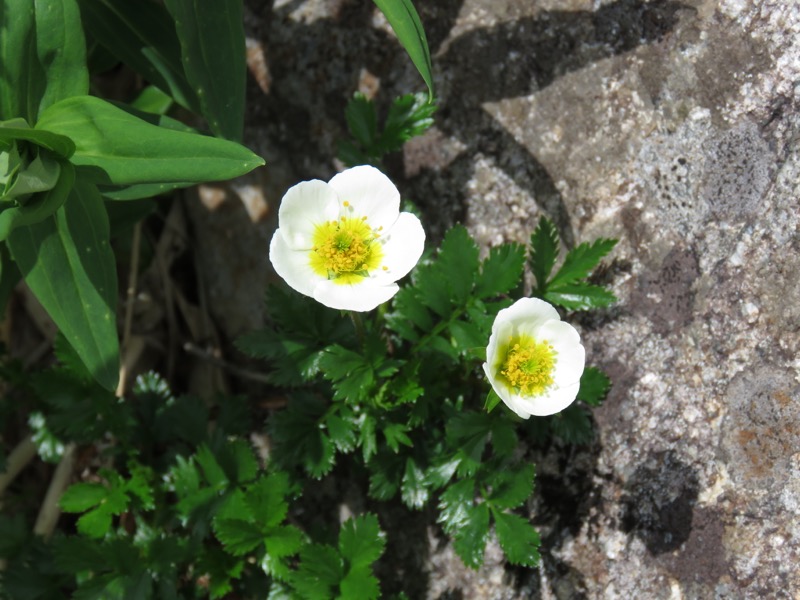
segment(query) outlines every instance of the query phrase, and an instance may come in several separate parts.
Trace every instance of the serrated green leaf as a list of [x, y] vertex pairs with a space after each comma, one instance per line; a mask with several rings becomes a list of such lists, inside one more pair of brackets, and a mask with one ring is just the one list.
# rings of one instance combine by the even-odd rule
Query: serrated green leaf
[[481, 566], [489, 531], [489, 510], [486, 504], [478, 504], [467, 509], [466, 517], [461, 526], [454, 534], [454, 549], [466, 566], [476, 569]]
[[203, 444], [198, 450], [195, 456], [197, 463], [202, 470], [206, 480], [211, 487], [220, 489], [228, 485], [229, 481], [225, 471], [218, 461], [215, 455], [207, 445]]
[[599, 406], [602, 402], [607, 394], [611, 384], [609, 377], [597, 367], [587, 367], [582, 374], [580, 382], [580, 389], [576, 398], [591, 406]]
[[492, 420], [491, 425], [491, 435], [492, 445], [495, 451], [496, 456], [508, 456], [512, 454], [516, 448], [518, 441], [515, 424], [510, 420], [499, 415], [495, 415]]
[[405, 458], [401, 455], [396, 454], [384, 451], [377, 455], [368, 465], [370, 472], [368, 493], [370, 497], [380, 500], [390, 500], [399, 490], [405, 466]]
[[459, 225], [452, 228], [447, 232], [440, 248], [437, 264], [449, 286], [451, 303], [458, 306], [463, 305], [469, 297], [475, 281], [479, 266], [479, 249], [465, 228]]
[[377, 579], [369, 568], [352, 568], [340, 582], [340, 594], [337, 599], [344, 600], [376, 600], [380, 595], [380, 587]]
[[303, 543], [303, 534], [293, 526], [286, 526], [272, 529], [265, 540], [266, 553], [262, 559], [261, 566], [266, 573], [280, 580], [287, 580], [291, 574], [288, 557], [298, 553]]
[[87, 512], [78, 519], [76, 526], [79, 532], [88, 537], [97, 539], [105, 536], [111, 528], [112, 516], [111, 512], [103, 506], [100, 506]]
[[383, 428], [383, 432], [386, 439], [387, 444], [395, 453], [399, 452], [401, 444], [408, 447], [413, 447], [413, 442], [406, 433], [409, 429], [408, 426], [402, 423], [393, 422], [388, 424]]
[[301, 597], [310, 600], [328, 600], [334, 597], [333, 589], [343, 578], [344, 572], [341, 558], [336, 550], [329, 546], [317, 544], [308, 544], [301, 550], [299, 568], [290, 577], [290, 582]]
[[427, 470], [425, 474], [425, 478], [427, 483], [434, 488], [440, 488], [447, 484], [455, 473], [457, 468], [461, 461], [457, 456], [446, 456], [442, 457], [438, 457], [434, 462]]
[[320, 397], [309, 393], [297, 393], [290, 398], [287, 408], [276, 415], [270, 428], [275, 445], [274, 459], [281, 465], [291, 466], [300, 465], [313, 477], [318, 478], [324, 475], [332, 468], [334, 461], [334, 446], [330, 439], [321, 429], [321, 422], [328, 406]]
[[95, 541], [82, 536], [59, 536], [52, 539], [53, 557], [58, 570], [68, 573], [76, 573], [93, 570], [98, 571], [103, 570], [106, 564], [106, 559], [103, 546]]
[[289, 491], [289, 483], [288, 476], [282, 472], [275, 472], [259, 479], [247, 489], [245, 497], [246, 502], [255, 519], [257, 524], [263, 531], [276, 526], [284, 520], [288, 511], [288, 505], [286, 501], [286, 497]]
[[401, 496], [404, 503], [410, 508], [422, 508], [427, 501], [430, 494], [424, 472], [416, 463], [413, 459], [409, 458], [406, 462], [406, 466], [401, 485]]
[[360, 429], [360, 442], [362, 449], [363, 459], [365, 463], [369, 462], [371, 457], [375, 455], [377, 450], [376, 421], [374, 417], [368, 414], [364, 414]]
[[99, 504], [104, 500], [108, 493], [108, 489], [103, 485], [98, 483], [76, 483], [69, 487], [64, 493], [61, 498], [60, 503], [62, 510], [69, 513], [76, 513], [85, 511]]
[[333, 345], [327, 348], [320, 356], [320, 369], [324, 377], [332, 381], [334, 385], [334, 398], [340, 400], [348, 400], [352, 402], [358, 402], [367, 398], [371, 391], [375, 378], [373, 367], [366, 357], [337, 345]]
[[531, 567], [538, 565], [540, 557], [538, 550], [540, 543], [539, 534], [528, 521], [519, 516], [510, 513], [506, 513], [492, 509], [492, 515], [495, 521], [495, 528], [499, 543], [503, 549], [509, 562], [513, 564]]
[[446, 427], [448, 442], [456, 448], [461, 462], [457, 472], [462, 475], [473, 475], [481, 463], [483, 453], [490, 434], [493, 420], [487, 413], [465, 412], [457, 415], [449, 420]]
[[570, 310], [587, 310], [593, 308], [602, 308], [614, 303], [618, 300], [611, 292], [602, 287], [583, 283], [575, 284], [564, 284], [553, 287], [552, 285], [544, 295], [543, 298], [553, 304], [561, 306]]
[[582, 243], [568, 252], [561, 267], [549, 282], [548, 289], [553, 289], [557, 287], [573, 283], [588, 276], [601, 260], [605, 256], [613, 249], [618, 240], [600, 238], [591, 243]]
[[462, 320], [457, 320], [450, 323], [448, 330], [456, 344], [458, 351], [462, 354], [466, 354], [471, 350], [478, 348], [485, 347], [488, 342], [488, 338], [484, 334], [482, 330], [476, 324]]
[[591, 442], [594, 434], [592, 426], [592, 422], [586, 409], [579, 405], [573, 404], [550, 418], [550, 425], [553, 434], [560, 438], [565, 442], [571, 444], [586, 444]]
[[392, 28], [428, 87], [430, 101], [434, 96], [434, 90], [432, 72], [431, 58], [423, 26], [411, 0], [373, 0], [379, 9], [383, 12]]
[[536, 281], [537, 288], [541, 294], [547, 287], [547, 281], [554, 266], [559, 253], [559, 240], [557, 231], [553, 223], [545, 217], [541, 217], [539, 222], [531, 237], [530, 244], [530, 262], [532, 271]]
[[248, 441], [240, 438], [236, 438], [227, 442], [221, 451], [216, 454], [220, 465], [224, 470], [228, 480], [234, 483], [242, 484], [251, 481], [255, 478], [258, 471], [258, 463], [254, 455], [253, 449]]
[[235, 556], [242, 556], [256, 549], [263, 541], [263, 537], [261, 531], [251, 523], [238, 519], [218, 519], [214, 519], [213, 526], [216, 536], [226, 549], [226, 551]]
[[380, 155], [399, 150], [405, 142], [416, 136], [423, 134], [434, 122], [432, 116], [436, 109], [436, 105], [429, 102], [425, 94], [407, 94], [394, 99], [390, 106], [385, 125], [375, 149], [374, 154]]
[[[430, 331], [434, 325], [433, 317], [423, 302], [417, 289], [409, 286], [401, 289], [395, 296], [392, 302], [392, 312], [386, 315], [387, 325], [408, 341], [415, 342], [420, 338], [416, 328], [423, 332]], [[446, 291], [443, 287], [444, 295], [446, 302]]]
[[450, 534], [458, 531], [466, 522], [470, 515], [469, 511], [474, 506], [475, 490], [475, 484], [474, 480], [468, 478], [459, 481], [448, 487], [446, 491], [442, 494], [438, 506], [440, 511], [438, 522], [441, 523], [445, 531]]
[[521, 244], [511, 243], [491, 248], [488, 256], [481, 264], [480, 272], [476, 281], [475, 296], [479, 298], [488, 298], [507, 293], [516, 287], [521, 282], [525, 260], [525, 249]]
[[345, 110], [345, 115], [349, 130], [358, 143], [365, 149], [371, 148], [376, 143], [377, 129], [377, 117], [375, 111], [374, 105], [362, 92], [356, 92], [353, 97], [348, 103]]
[[534, 490], [534, 476], [535, 470], [532, 464], [521, 465], [514, 470], [504, 469], [495, 473], [491, 481], [493, 489], [491, 494], [487, 501], [493, 506], [503, 509], [510, 509], [518, 507], [528, 499]]
[[351, 452], [356, 446], [357, 442], [356, 425], [354, 421], [351, 417], [343, 418], [335, 414], [329, 414], [326, 419], [326, 426], [331, 440], [339, 452]]
[[367, 514], [352, 518], [343, 524], [339, 533], [339, 550], [342, 556], [348, 563], [350, 569], [369, 566], [380, 557], [384, 549], [385, 541], [376, 516], [371, 514]]

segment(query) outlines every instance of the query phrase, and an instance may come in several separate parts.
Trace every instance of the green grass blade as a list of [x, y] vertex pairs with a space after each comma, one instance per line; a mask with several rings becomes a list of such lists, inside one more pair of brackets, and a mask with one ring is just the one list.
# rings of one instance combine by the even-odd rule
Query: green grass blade
[[428, 87], [429, 93], [429, 100], [433, 102], [434, 92], [431, 57], [425, 33], [417, 12], [410, 0], [373, 0], [386, 17], [389, 23]]

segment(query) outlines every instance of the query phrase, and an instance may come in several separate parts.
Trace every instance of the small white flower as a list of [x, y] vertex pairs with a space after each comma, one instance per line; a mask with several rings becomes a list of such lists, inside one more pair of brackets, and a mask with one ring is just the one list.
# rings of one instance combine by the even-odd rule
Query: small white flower
[[358, 311], [369, 311], [393, 297], [399, 288], [395, 282], [407, 274], [417, 263], [424, 249], [425, 234], [419, 219], [410, 213], [400, 212], [400, 194], [390, 180], [375, 167], [359, 166], [337, 174], [328, 183], [318, 180], [302, 182], [289, 189], [283, 197], [279, 211], [279, 226], [270, 243], [270, 259], [276, 271], [291, 287], [331, 308]]
[[523, 298], [499, 312], [493, 324], [492, 331], [486, 352], [487, 360], [483, 368], [494, 390], [507, 406], [524, 420], [531, 415], [542, 416], [554, 414], [569, 406], [576, 399], [585, 362], [585, 351], [577, 331], [569, 324], [561, 321], [557, 311], [547, 302], [533, 298]]

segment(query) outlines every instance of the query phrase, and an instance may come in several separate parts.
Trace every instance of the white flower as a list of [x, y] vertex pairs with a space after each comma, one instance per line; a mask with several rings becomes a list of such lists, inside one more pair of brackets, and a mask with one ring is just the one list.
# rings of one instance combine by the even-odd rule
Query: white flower
[[487, 360], [483, 368], [495, 392], [511, 410], [524, 419], [531, 415], [544, 416], [559, 412], [571, 404], [576, 398], [585, 361], [585, 351], [577, 331], [569, 324], [561, 321], [557, 311], [547, 302], [532, 298], [523, 298], [514, 303], [511, 307], [501, 310], [495, 319], [486, 353]]
[[302, 182], [289, 189], [283, 197], [279, 211], [279, 226], [270, 243], [270, 259], [276, 271], [291, 287], [331, 308], [358, 311], [368, 311], [389, 300], [400, 289], [395, 282], [407, 274], [419, 260], [424, 246], [425, 234], [419, 219], [410, 213], [400, 212], [400, 194], [390, 180], [375, 167], [359, 166], [337, 174], [327, 183], [317, 180]]

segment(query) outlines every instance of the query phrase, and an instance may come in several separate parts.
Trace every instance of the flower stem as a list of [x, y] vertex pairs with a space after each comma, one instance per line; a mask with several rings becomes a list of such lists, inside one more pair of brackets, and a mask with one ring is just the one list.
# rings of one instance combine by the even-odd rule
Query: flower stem
[[354, 328], [360, 345], [363, 347], [365, 343], [365, 328], [363, 320], [360, 314], [356, 312], [352, 311], [348, 311], [351, 319], [354, 325]]

